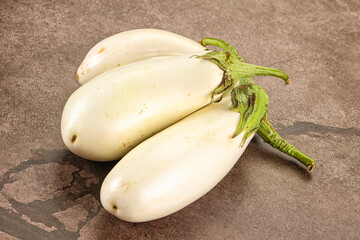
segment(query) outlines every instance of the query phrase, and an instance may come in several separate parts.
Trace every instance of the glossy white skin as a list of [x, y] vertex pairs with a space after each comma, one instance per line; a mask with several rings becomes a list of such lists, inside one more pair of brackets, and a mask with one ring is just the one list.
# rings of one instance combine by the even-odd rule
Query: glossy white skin
[[165, 56], [172, 56], [197, 52], [206, 50], [203, 46], [197, 42], [177, 34], [161, 30], [153, 29], [136, 29], [138, 30], [125, 31], [107, 38], [96, 44], [87, 54], [85, 58], [79, 67], [77, 73], [78, 80], [82, 85], [94, 77], [108, 70], [131, 63], [151, 58]]
[[[119, 159], [134, 147], [144, 140], [209, 103], [211, 93], [221, 81], [223, 76], [223, 71], [214, 64], [206, 60], [196, 58], [191, 55], [182, 55], [165, 59], [147, 60], [131, 64], [105, 72], [82, 86], [71, 95], [64, 108], [61, 123], [61, 131], [63, 140], [66, 146], [75, 154], [86, 159], [98, 161], [109, 161]], [[76, 140], [71, 141], [76, 134]]]
[[100, 195], [102, 204], [107, 211], [123, 220], [131, 222], [141, 222], [153, 220], [169, 215], [185, 207], [205, 194], [224, 178], [241, 156], [253, 136], [249, 137], [242, 147], [241, 144], [243, 133], [235, 138], [231, 138], [238, 123], [240, 114], [229, 110], [232, 102], [227, 98], [218, 103], [212, 104], [196, 112], [148, 139], [129, 152], [109, 173], [102, 184]]

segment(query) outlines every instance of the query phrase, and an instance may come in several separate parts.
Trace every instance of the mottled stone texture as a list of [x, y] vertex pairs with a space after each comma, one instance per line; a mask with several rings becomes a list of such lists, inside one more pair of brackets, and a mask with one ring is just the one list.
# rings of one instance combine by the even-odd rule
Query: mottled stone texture
[[[169, 1], [104, 1], [22, 1], [9, 0], [0, 2], [0, 146], [0, 239], [242, 239], [360, 239], [360, 160], [360, 113], [358, 104], [360, 100], [360, 2], [356, 0], [329, 0], [229, 1]], [[266, 89], [270, 97], [269, 118], [285, 138], [317, 160], [317, 168], [310, 174], [294, 160], [270, 148], [259, 138], [255, 138], [232, 171], [209, 193], [181, 211], [159, 220], [140, 224], [126, 223], [108, 214], [101, 206], [99, 198], [100, 186], [107, 173], [115, 164], [89, 162], [70, 153], [62, 142], [60, 134], [60, 119], [63, 106], [72, 92], [79, 87], [75, 76], [77, 68], [87, 52], [95, 43], [115, 33], [136, 28], [159, 28], [175, 32], [197, 40], [203, 37], [217, 37], [231, 42], [248, 62], [283, 69], [291, 76], [292, 84], [285, 87], [280, 80], [269, 77], [255, 78], [256, 82]]]

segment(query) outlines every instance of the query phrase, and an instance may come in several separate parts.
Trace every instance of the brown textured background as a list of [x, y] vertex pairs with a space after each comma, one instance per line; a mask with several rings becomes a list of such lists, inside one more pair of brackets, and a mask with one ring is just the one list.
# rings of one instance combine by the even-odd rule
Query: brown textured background
[[[360, 116], [358, 104], [360, 100], [360, 4], [358, 0], [337, 0], [223, 1], [219, 0], [207, 1], [104, 1], [18, 1], [0, 1], [0, 94], [0, 239], [241, 239], [360, 239], [360, 166], [359, 162], [360, 144]], [[77, 68], [88, 50], [100, 40], [119, 32], [138, 28], [157, 28], [175, 32], [197, 40], [203, 37], [215, 37], [230, 41], [248, 62], [282, 69], [292, 77], [292, 84], [285, 87], [279, 79], [262, 77], [254, 80], [268, 91], [270, 98], [269, 118], [286, 139], [317, 160], [317, 168], [310, 174], [294, 160], [266, 146], [260, 138], [255, 138], [232, 171], [209, 193], [181, 211], [159, 220], [140, 224], [125, 223], [104, 211], [99, 202], [99, 190], [103, 179], [115, 163], [98, 163], [86, 161], [70, 153], [62, 142], [60, 134], [60, 120], [63, 106], [72, 92], [79, 87], [75, 77]]]

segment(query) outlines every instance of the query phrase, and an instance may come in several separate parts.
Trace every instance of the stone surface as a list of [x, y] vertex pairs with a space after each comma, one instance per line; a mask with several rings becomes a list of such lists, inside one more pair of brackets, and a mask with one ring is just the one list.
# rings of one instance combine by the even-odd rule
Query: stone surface
[[63, 224], [64, 224], [66, 230], [75, 232], [79, 229], [78, 228], [79, 223], [84, 222], [86, 219], [87, 215], [87, 211], [80, 205], [76, 205], [74, 206], [69, 208], [63, 211], [55, 213], [52, 215], [55, 217]]
[[[357, 104], [360, 100], [360, 3], [356, 0], [328, 1], [324, 0], [234, 1], [150, 1], [20, 1], [10, 0], [0, 2], [0, 143], [0, 239], [276, 239], [360, 239], [360, 162], [360, 109]], [[270, 96], [269, 117], [283, 137], [317, 160], [317, 168], [310, 174], [294, 160], [274, 150], [256, 136], [235, 167], [214, 189], [197, 201], [177, 213], [155, 221], [138, 224], [124, 222], [108, 214], [101, 206], [99, 196], [102, 180], [116, 163], [97, 163], [84, 160], [70, 153], [62, 142], [60, 134], [60, 121], [63, 106], [71, 93], [79, 87], [75, 76], [77, 68], [89, 49], [100, 40], [119, 32], [139, 28], [157, 28], [175, 32], [197, 40], [203, 37], [215, 37], [230, 41], [248, 62], [283, 69], [292, 79], [292, 85], [284, 86], [280, 80], [268, 77], [259, 77], [254, 80], [265, 88]]]

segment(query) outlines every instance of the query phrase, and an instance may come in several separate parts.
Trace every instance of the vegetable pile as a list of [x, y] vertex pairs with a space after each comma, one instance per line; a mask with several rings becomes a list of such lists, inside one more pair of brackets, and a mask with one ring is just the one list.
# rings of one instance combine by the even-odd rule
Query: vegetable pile
[[[293, 157], [305, 165], [309, 171], [314, 170], [315, 162], [279, 136], [268, 120], [268, 96], [265, 90], [254, 83], [252, 76], [274, 76], [283, 80], [286, 85], [290, 83], [288, 76], [281, 70], [253, 65], [246, 63], [232, 46], [223, 40], [211, 38], [204, 38], [198, 43], [182, 36], [161, 30], [149, 29], [140, 29], [120, 33], [101, 41], [90, 50], [81, 64], [77, 73], [77, 79], [83, 85], [70, 96], [64, 108], [61, 124], [61, 132], [64, 143], [74, 154], [87, 159], [97, 161], [110, 161], [122, 158], [110, 172], [102, 184], [100, 196], [102, 204], [107, 211], [123, 220], [133, 222], [142, 222], [161, 218], [182, 209], [208, 192], [230, 171], [256, 133], [273, 147]], [[209, 45], [219, 47], [222, 51], [214, 51], [204, 48]]]

